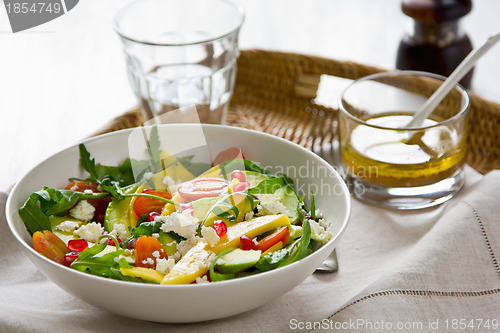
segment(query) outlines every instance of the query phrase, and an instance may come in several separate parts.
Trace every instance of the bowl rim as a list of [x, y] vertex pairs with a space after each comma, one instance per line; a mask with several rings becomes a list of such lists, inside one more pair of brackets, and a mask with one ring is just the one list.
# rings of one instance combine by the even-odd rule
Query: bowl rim
[[[278, 271], [283, 272], [304, 263], [305, 259], [309, 258], [315, 254], [323, 251], [340, 238], [345, 231], [350, 219], [352, 204], [349, 190], [339, 173], [330, 164], [314, 153], [303, 147], [285, 139], [266, 133], [255, 130], [225, 125], [201, 124], [203, 128], [219, 128], [232, 131], [241, 131], [253, 133], [257, 135], [261, 135], [275, 141], [294, 146], [314, 158], [318, 158], [317, 162], [322, 164], [332, 171], [335, 176], [340, 182], [342, 189], [342, 195], [347, 205], [344, 219], [339, 221], [340, 227], [336, 233], [328, 242], [324, 244], [318, 249], [307, 256], [291, 264], [281, 267], [253, 275], [220, 281], [216, 283], [186, 284], [164, 285], [160, 284], [118, 280], [104, 277], [82, 272], [57, 263], [47, 258], [34, 250], [34, 248], [24, 241], [16, 229], [15, 222], [10, 219], [11, 215], [17, 213], [19, 207], [14, 207], [13, 197], [23, 179], [40, 166], [58, 155], [75, 148], [80, 144], [101, 140], [110, 136], [121, 135], [126, 132], [130, 132], [137, 128], [130, 128], [107, 133], [79, 141], [51, 155], [40, 162], [21, 176], [11, 190], [7, 198], [5, 209], [7, 223], [11, 232], [19, 243], [29, 252], [53, 266], [64, 269], [83, 278], [95, 279], [104, 283], [109, 283], [113, 285], [133, 285], [142, 288], [160, 288], [166, 290], [174, 289], [197, 288], [207, 288], [214, 285], [227, 286], [233, 284], [238, 284], [245, 281], [274, 274]], [[193, 124], [185, 123], [187, 124], [159, 124], [159, 126], [192, 126]], [[153, 125], [144, 127], [152, 127]]]

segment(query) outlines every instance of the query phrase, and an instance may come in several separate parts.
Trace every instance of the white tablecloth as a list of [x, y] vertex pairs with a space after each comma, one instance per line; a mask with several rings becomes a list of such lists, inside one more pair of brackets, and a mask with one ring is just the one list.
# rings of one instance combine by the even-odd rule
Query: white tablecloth
[[[500, 318], [500, 170], [482, 177], [468, 168], [466, 186], [457, 197], [439, 208], [415, 213], [394, 212], [373, 207], [354, 200], [350, 224], [337, 249], [340, 269], [337, 273], [315, 273], [292, 291], [262, 307], [240, 315], [211, 322], [185, 325], [172, 325], [144, 322], [121, 317], [96, 308], [70, 296], [42, 275], [20, 251], [20, 247], [8, 229], [3, 213], [0, 218], [0, 332], [133, 332], [138, 331], [151, 332], [170, 331], [191, 332], [195, 331], [210, 332], [277, 332], [294, 330], [317, 331], [338, 329], [342, 331], [392, 331], [396, 332], [457, 331], [491, 331]], [[6, 193], [0, 195], [0, 211], [4, 212]], [[130, 306], [134, 307], [134, 300], [130, 298]]]

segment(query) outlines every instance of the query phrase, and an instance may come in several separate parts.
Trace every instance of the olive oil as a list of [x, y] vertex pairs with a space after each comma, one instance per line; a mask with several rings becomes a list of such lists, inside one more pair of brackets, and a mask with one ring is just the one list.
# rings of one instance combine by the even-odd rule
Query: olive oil
[[365, 120], [369, 126], [359, 124], [347, 133], [343, 133], [341, 139], [341, 150], [343, 161], [348, 173], [372, 184], [391, 187], [409, 187], [430, 185], [451, 176], [464, 166], [466, 146], [465, 136], [457, 134], [457, 130], [451, 126], [438, 125], [438, 120], [427, 119], [422, 126], [426, 129], [419, 131], [401, 129], [411, 120], [412, 115], [400, 113], [387, 113]]

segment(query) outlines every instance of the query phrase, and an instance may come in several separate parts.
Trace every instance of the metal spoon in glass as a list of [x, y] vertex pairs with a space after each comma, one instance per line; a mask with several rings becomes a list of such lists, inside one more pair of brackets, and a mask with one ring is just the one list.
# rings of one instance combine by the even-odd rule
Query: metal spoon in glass
[[452, 73], [424, 104], [414, 115], [412, 119], [404, 128], [411, 128], [420, 127], [425, 119], [427, 119], [436, 107], [451, 90], [470, 70], [481, 57], [500, 40], [500, 33], [490, 36], [485, 43], [471, 51], [468, 55], [457, 67]]

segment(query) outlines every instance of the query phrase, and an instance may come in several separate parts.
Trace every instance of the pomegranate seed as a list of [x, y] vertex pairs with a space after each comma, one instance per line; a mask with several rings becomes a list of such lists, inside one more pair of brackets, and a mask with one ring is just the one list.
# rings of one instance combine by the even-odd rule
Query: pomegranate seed
[[244, 235], [240, 237], [240, 241], [242, 250], [253, 250], [255, 246], [254, 241], [253, 243], [253, 238], [251, 238], [245, 235]]
[[148, 215], [147, 220], [147, 222], [154, 222], [155, 220], [156, 215], [157, 216], [159, 216], [161, 215], [157, 212], [152, 212]]
[[194, 212], [193, 207], [191, 203], [188, 203], [184, 204], [179, 204], [177, 207], [177, 211], [180, 213], [186, 210], [191, 210], [191, 214], [193, 217]]
[[219, 237], [226, 235], [227, 231], [227, 226], [225, 222], [221, 220], [218, 220], [213, 223], [213, 227]]
[[249, 183], [247, 182], [238, 182], [240, 183], [236, 183], [233, 187], [233, 192], [241, 192], [247, 190], [249, 187]]
[[68, 241], [68, 247], [71, 251], [80, 252], [84, 250], [88, 247], [88, 242], [84, 239], [73, 239]]
[[235, 170], [231, 172], [231, 180], [236, 179], [237, 179], [241, 182], [246, 182], [246, 176], [242, 171], [238, 170]]
[[71, 263], [77, 259], [79, 254], [79, 252], [70, 252], [66, 254], [65, 253], [64, 260], [64, 265], [68, 267], [70, 267]]
[[[101, 239], [100, 243], [107, 242], [109, 246], [115, 246], [115, 243], [113, 239], [111, 238], [104, 238], [102, 239]], [[121, 243], [121, 238], [120, 240], [117, 236], [117, 239], [120, 246]], [[104, 232], [101, 234], [106, 235], [104, 234], [109, 234], [108, 232]]]

